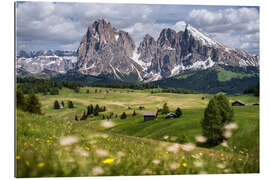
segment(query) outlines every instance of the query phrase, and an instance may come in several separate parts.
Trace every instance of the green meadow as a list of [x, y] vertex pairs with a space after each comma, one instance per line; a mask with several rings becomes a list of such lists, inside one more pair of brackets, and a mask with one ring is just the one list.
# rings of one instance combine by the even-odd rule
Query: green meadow
[[[241, 100], [248, 104], [247, 106], [233, 107], [234, 113], [234, 120], [238, 128], [232, 131], [231, 137], [223, 144], [213, 147], [204, 147], [197, 142], [196, 138], [202, 135], [200, 122], [203, 117], [204, 110], [213, 95], [205, 94], [187, 94], [157, 93], [151, 94], [151, 90], [139, 90], [84, 87], [77, 93], [64, 87], [58, 95], [47, 95], [37, 94], [42, 106], [42, 115], [37, 115], [17, 110], [16, 115], [16, 177], [23, 177], [104, 176], [143, 175], [201, 174], [246, 173], [259, 173], [259, 107], [251, 104], [259, 102], [259, 98], [251, 95], [228, 96], [230, 102]], [[183, 116], [173, 119], [165, 119], [165, 115], [159, 114], [157, 120], [143, 122], [143, 112], [156, 112], [158, 108], [162, 108], [164, 103], [168, 104], [170, 111], [174, 111], [178, 107], [182, 108]], [[74, 121], [76, 114], [79, 119], [89, 104], [102, 106], [106, 106], [106, 112], [100, 112], [98, 116], [91, 116], [81, 121]], [[65, 105], [63, 109], [53, 109], [54, 100], [64, 101]], [[67, 104], [68, 99], [74, 102], [75, 108], [69, 109]], [[124, 112], [128, 115], [126, 119], [120, 119], [120, 115]], [[109, 119], [103, 118], [109, 116], [113, 112], [113, 116]], [[144, 106], [144, 110], [139, 110], [139, 106]], [[135, 109], [136, 116], [131, 116]], [[88, 88], [90, 93], [85, 93]]]

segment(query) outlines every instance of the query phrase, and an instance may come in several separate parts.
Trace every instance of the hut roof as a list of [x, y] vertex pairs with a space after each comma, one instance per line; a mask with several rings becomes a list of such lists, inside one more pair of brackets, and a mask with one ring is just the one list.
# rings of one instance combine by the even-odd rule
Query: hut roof
[[156, 116], [156, 112], [144, 112], [144, 116]]
[[248, 105], [243, 102], [239, 100], [236, 101], [232, 103], [239, 103], [244, 105]]

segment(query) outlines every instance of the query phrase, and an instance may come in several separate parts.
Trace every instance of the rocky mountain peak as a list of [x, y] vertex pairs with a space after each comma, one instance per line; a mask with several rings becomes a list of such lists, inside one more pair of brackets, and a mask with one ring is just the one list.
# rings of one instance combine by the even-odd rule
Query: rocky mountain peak
[[157, 41], [158, 43], [161, 47], [165, 46], [174, 48], [175, 47], [177, 42], [178, 42], [177, 39], [177, 34], [175, 30], [168, 28], [162, 30], [159, 37]]

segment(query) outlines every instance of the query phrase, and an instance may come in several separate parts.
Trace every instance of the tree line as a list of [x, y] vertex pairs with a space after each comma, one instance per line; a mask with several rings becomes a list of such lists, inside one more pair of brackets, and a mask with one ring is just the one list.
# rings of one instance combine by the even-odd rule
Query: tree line
[[81, 83], [77, 82], [69, 82], [67, 81], [57, 82], [53, 80], [44, 79], [40, 79], [33, 77], [17, 77], [17, 88], [22, 90], [24, 94], [37, 93], [42, 93], [45, 95], [49, 94], [51, 95], [55, 95], [59, 94], [59, 90], [63, 88], [64, 87], [71, 89], [75, 90], [73, 91], [78, 91], [79, 88], [83, 86]]

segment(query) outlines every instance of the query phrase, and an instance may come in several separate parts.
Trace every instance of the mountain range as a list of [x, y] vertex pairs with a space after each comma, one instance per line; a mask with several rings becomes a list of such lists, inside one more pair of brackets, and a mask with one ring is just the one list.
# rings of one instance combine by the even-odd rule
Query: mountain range
[[132, 83], [137, 82], [162, 82], [163, 85], [166, 81], [175, 83], [175, 78], [186, 72], [193, 72], [210, 69], [214, 67], [237, 67], [242, 68], [253, 67], [259, 70], [259, 56], [250, 54], [242, 50], [230, 48], [216, 41], [189, 24], [186, 24], [184, 28], [178, 32], [172, 29], [168, 28], [163, 29], [157, 39], [148, 34], [144, 36], [138, 47], [136, 47], [135, 43], [129, 33], [114, 27], [104, 19], [97, 19], [95, 22], [89, 25], [82, 39], [77, 51], [65, 51], [55, 50], [31, 52], [19, 51], [16, 56], [16, 67], [18, 75], [44, 75], [49, 74], [49, 78], [61, 74], [62, 78], [68, 71], [76, 72], [93, 77], [107, 77], [119, 81]]

